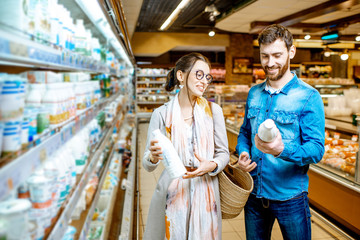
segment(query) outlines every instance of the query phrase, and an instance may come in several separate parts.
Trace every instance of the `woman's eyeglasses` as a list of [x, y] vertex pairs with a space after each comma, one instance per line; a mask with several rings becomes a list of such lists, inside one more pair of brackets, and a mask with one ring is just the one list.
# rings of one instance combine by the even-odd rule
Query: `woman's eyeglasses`
[[197, 70], [195, 76], [196, 74], [196, 79], [200, 81], [204, 78], [204, 75], [208, 85], [209, 84], [211, 83], [213, 79], [212, 75], [208, 74], [205, 75], [203, 71], [201, 70]]

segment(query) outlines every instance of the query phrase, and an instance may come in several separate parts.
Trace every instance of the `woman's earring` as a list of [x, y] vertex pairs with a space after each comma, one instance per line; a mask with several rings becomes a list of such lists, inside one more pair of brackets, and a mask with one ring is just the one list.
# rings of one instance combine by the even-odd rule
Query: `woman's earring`
[[185, 85], [179, 85], [179, 87], [181, 90], [184, 86]]

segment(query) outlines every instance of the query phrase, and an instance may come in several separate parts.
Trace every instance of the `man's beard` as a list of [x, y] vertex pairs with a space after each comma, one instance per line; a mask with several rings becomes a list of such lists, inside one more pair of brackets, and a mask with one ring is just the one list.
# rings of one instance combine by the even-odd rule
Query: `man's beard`
[[289, 67], [289, 56], [288, 58], [285, 65], [281, 67], [281, 66], [272, 67], [271, 69], [279, 69], [278, 74], [274, 75], [269, 74], [268, 71], [269, 67], [265, 66], [264, 70], [268, 79], [272, 81], [276, 81], [282, 78], [288, 69]]

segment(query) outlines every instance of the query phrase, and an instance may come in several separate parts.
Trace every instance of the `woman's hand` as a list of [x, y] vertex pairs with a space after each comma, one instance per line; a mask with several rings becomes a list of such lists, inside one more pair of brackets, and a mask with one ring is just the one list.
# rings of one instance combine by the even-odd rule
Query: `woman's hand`
[[196, 177], [201, 176], [209, 172], [212, 172], [217, 166], [217, 164], [216, 163], [212, 161], [208, 161], [202, 158], [195, 153], [194, 154], [197, 159], [198, 159], [199, 163], [200, 163], [198, 168], [194, 171], [190, 172], [189, 171], [182, 177], [185, 179], [193, 178]]
[[159, 142], [156, 140], [151, 140], [150, 143], [150, 148], [149, 146], [150, 154], [150, 162], [154, 164], [158, 163], [159, 160], [163, 160], [163, 157], [160, 157], [160, 154], [162, 154], [161, 147], [159, 146], [154, 145]]

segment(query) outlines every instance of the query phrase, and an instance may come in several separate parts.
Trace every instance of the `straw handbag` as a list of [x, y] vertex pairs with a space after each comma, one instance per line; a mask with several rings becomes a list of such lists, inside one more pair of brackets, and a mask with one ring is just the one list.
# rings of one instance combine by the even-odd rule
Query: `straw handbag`
[[218, 174], [219, 184], [220, 198], [222, 217], [222, 219], [229, 219], [234, 218], [240, 214], [244, 207], [247, 201], [249, 196], [253, 189], [253, 180], [250, 174], [238, 168], [232, 166], [228, 164], [222, 172]]

